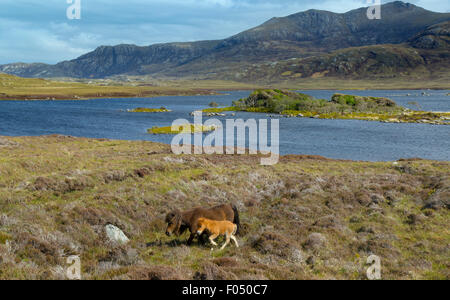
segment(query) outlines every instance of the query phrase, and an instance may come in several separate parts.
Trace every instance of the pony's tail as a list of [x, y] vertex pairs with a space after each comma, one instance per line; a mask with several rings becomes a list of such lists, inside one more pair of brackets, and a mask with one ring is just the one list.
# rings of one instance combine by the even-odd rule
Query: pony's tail
[[234, 225], [234, 229], [232, 233], [232, 234], [234, 237], [237, 233], [238, 227], [235, 223]]
[[237, 208], [233, 203], [232, 208], [234, 212], [234, 218], [233, 223], [236, 224], [236, 230], [235, 234], [239, 234], [240, 222], [239, 213]]

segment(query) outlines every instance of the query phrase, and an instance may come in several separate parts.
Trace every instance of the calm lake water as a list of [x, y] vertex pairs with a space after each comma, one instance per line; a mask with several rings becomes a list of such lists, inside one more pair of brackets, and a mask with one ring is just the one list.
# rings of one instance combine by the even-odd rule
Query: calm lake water
[[[118, 99], [103, 99], [83, 101], [0, 101], [0, 135], [11, 136], [29, 136], [53, 134], [59, 134], [83, 137], [129, 140], [145, 140], [166, 143], [170, 143], [174, 136], [162, 135], [151, 135], [146, 133], [147, 129], [156, 126], [170, 126], [173, 120], [182, 118], [192, 121], [191, 112], [205, 108], [213, 101], [225, 106], [231, 105], [232, 101], [249, 96], [250, 91], [235, 91], [216, 96], [194, 96]], [[372, 161], [389, 161], [404, 158], [418, 157], [439, 160], [450, 160], [450, 126], [443, 126], [420, 124], [394, 124], [349, 120], [322, 120], [302, 118], [280, 118], [280, 154], [304, 154], [321, 155], [331, 158]], [[391, 98], [401, 105], [414, 109], [419, 108], [410, 102], [417, 102], [421, 110], [436, 111], [450, 111], [450, 91], [426, 91], [427, 95], [422, 97], [422, 91], [404, 91], [386, 90], [384, 91], [340, 91], [338, 92], [364, 96], [381, 96]], [[125, 110], [139, 107], [153, 107], [157, 108], [163, 106], [173, 112], [153, 114], [129, 113]], [[339, 91], [301, 91], [317, 98], [330, 99], [333, 93]], [[238, 113], [234, 118], [253, 119], [269, 118], [266, 114]], [[223, 121], [231, 116], [218, 117]]]

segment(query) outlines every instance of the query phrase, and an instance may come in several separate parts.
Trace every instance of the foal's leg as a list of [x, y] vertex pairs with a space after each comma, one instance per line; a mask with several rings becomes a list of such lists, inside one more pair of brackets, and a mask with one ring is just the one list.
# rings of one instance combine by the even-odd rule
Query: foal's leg
[[216, 234], [214, 234], [210, 236], [209, 239], [212, 245], [213, 244], [214, 246], [218, 246], [216, 242], [214, 240], [220, 235]]
[[222, 247], [219, 249], [222, 250], [230, 243], [230, 235], [228, 234], [226, 234], [226, 241]]
[[231, 238], [234, 242], [237, 248], [238, 246], [239, 248], [239, 245], [237, 241], [237, 240], [234, 235], [231, 235]]

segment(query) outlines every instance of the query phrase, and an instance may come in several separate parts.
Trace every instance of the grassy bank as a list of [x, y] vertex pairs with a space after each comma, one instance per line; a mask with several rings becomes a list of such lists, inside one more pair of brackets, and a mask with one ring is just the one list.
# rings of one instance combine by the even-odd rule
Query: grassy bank
[[[169, 146], [153, 143], [87, 139], [58, 136], [40, 137], [0, 138], [0, 279], [64, 279], [67, 255], [80, 255], [83, 279], [366, 279], [367, 257], [373, 253], [381, 257], [383, 279], [449, 279], [449, 193], [450, 189], [449, 162], [414, 160], [380, 163], [339, 161], [309, 156], [284, 156], [278, 165], [267, 167], [260, 166], [260, 158], [252, 156], [174, 156]], [[238, 238], [242, 248], [229, 247], [222, 251], [211, 252], [210, 247], [197, 244], [188, 247], [183, 243], [187, 237], [165, 237], [164, 215], [173, 208], [185, 209], [228, 202], [235, 202], [241, 213], [242, 233]], [[123, 230], [130, 239], [129, 244], [121, 246], [113, 244], [105, 237], [104, 226], [111, 223]]]
[[356, 77], [350, 78], [328, 77], [328, 76], [312, 78], [305, 78], [291, 79], [284, 77], [283, 80], [277, 79], [278, 75], [269, 82], [265, 82], [264, 80], [260, 80], [260, 85], [288, 89], [294, 88], [300, 90], [425, 90], [429, 89], [436, 90], [446, 90], [450, 89], [450, 77], [447, 70], [440, 72], [436, 72], [436, 76], [421, 76], [419, 73], [418, 76], [386, 76], [386, 78], [360, 79], [356, 79]]
[[119, 76], [112, 79], [82, 79], [58, 78], [53, 80], [22, 78], [5, 74], [0, 74], [0, 100], [75, 100], [103, 98], [148, 97], [180, 95], [209, 95], [214, 94], [218, 91], [245, 90], [253, 90], [258, 88], [275, 86], [288, 89], [332, 89], [336, 90], [355, 89], [449, 89], [448, 81], [411, 81], [385, 80], [371, 81], [343, 79], [323, 78], [308, 79], [290, 82], [282, 82], [278, 84], [268, 83], [257, 84], [222, 80], [192, 80], [182, 79], [178, 80], [170, 79], [156, 79], [148, 77], [130, 76]]
[[269, 80], [258, 80], [254, 81], [248, 80], [235, 81], [227, 80], [210, 80], [204, 79], [200, 80], [186, 79], [157, 79], [147, 76], [131, 76], [119, 77], [124, 83], [129, 84], [129, 80], [134, 83], [139, 84], [151, 84], [156, 86], [171, 87], [186, 87], [224, 91], [231, 90], [252, 90], [260, 88], [277, 88], [303, 90], [424, 90], [428, 89], [437, 90], [441, 90], [450, 89], [450, 80], [448, 74], [445, 72], [434, 78], [427, 78], [402, 77], [367, 79], [344, 78], [330, 77], [288, 79], [286, 78], [272, 78]]
[[36, 79], [22, 78], [5, 74], [0, 74], [0, 100], [76, 100], [100, 98], [148, 97], [164, 96], [179, 95], [210, 95], [216, 93], [209, 89], [181, 86], [163, 86], [141, 85], [126, 85], [111, 81], [101, 86], [99, 81], [94, 81], [90, 84], [86, 83], [53, 81], [41, 79]]

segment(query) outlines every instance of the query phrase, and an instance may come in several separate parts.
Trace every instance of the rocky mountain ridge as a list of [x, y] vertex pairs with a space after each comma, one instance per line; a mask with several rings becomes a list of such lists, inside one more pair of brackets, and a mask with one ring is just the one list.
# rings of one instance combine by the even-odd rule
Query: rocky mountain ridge
[[[117, 75], [152, 75], [156, 77], [181, 77], [219, 79], [259, 80], [248, 74], [249, 70], [265, 68], [259, 74], [271, 71], [265, 67], [268, 63], [282, 64], [291, 60], [302, 61], [302, 70], [295, 72], [288, 70], [282, 72], [292, 72], [298, 77], [315, 76], [319, 73], [334, 74], [341, 77], [342, 71], [340, 58], [336, 51], [343, 51], [354, 55], [354, 48], [390, 44], [403, 49], [405, 43], [409, 49], [399, 52], [411, 52], [410, 47], [429, 50], [444, 49], [448, 46], [448, 23], [450, 19], [450, 13], [435, 13], [408, 3], [397, 1], [382, 5], [382, 20], [369, 20], [366, 15], [367, 8], [361, 8], [342, 14], [316, 10], [310, 10], [281, 18], [274, 18], [259, 26], [223, 40], [180, 43], [159, 44], [143, 47], [132, 45], [102, 46], [93, 51], [73, 60], [61, 62], [55, 65], [37, 64], [23, 64], [19, 63], [0, 66], [0, 72], [26, 77], [48, 77], [101, 78]], [[390, 51], [391, 61], [396, 62], [398, 53]], [[422, 55], [418, 53], [418, 57], [411, 58], [414, 67]], [[386, 61], [380, 60], [374, 63], [382, 66]], [[377, 55], [369, 54], [370, 59], [377, 59]], [[403, 64], [404, 60], [401, 55], [399, 61]], [[321, 63], [330, 59], [334, 62]], [[336, 72], [328, 69], [337, 68]], [[443, 28], [439, 23], [446, 24]]]

